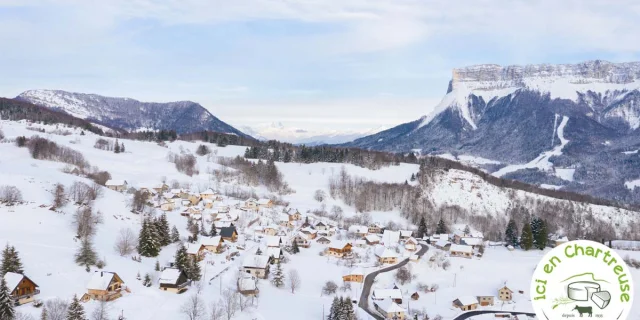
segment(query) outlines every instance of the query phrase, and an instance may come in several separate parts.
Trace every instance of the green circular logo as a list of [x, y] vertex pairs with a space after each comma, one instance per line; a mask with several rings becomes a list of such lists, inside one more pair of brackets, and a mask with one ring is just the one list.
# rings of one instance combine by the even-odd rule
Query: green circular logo
[[633, 283], [629, 268], [620, 256], [612, 249], [597, 242], [580, 240], [565, 243], [555, 248], [545, 255], [536, 268], [531, 284], [531, 296], [534, 309], [539, 319], [548, 320], [554, 320], [587, 317], [611, 320], [626, 320], [633, 303]]

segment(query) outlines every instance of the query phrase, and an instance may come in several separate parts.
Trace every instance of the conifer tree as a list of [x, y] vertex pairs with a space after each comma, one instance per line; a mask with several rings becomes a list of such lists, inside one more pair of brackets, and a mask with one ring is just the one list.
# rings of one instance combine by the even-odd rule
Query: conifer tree
[[4, 276], [0, 275], [0, 319], [5, 320], [3, 319], [12, 320], [16, 317], [15, 316], [14, 304], [10, 294], [9, 289], [7, 286], [6, 279], [5, 281]]
[[213, 222], [211, 226], [211, 229], [209, 233], [210, 236], [213, 237], [217, 236], [217, 229], [215, 225], [215, 222]]
[[203, 237], [208, 237], [209, 235], [205, 228], [205, 224], [203, 220], [200, 225], [200, 235], [205, 236]]
[[121, 143], [120, 152], [123, 153], [125, 152], [125, 148], [124, 143]]
[[162, 213], [162, 214], [157, 220], [156, 224], [156, 228], [158, 235], [159, 241], [161, 246], [165, 246], [170, 244], [172, 240], [171, 237], [171, 232], [169, 226], [169, 224], [166, 213]]
[[544, 250], [547, 244], [548, 238], [548, 231], [546, 221], [539, 219], [539, 227], [537, 235], [535, 235], [535, 247], [539, 249], [540, 250]]
[[279, 288], [284, 286], [284, 274], [281, 265], [280, 261], [277, 262], [276, 268], [273, 274], [272, 283], [275, 286]]
[[2, 252], [2, 261], [0, 265], [0, 274], [4, 274], [8, 272], [23, 274], [23, 268], [21, 260], [17, 251], [14, 247], [7, 244]]
[[443, 219], [444, 218], [441, 218], [438, 223], [436, 231], [437, 234], [443, 234], [448, 233], [447, 230], [447, 228]]
[[427, 235], [427, 227], [426, 222], [424, 216], [422, 216], [420, 221], [419, 224], [416, 236], [417, 236], [418, 239], [422, 239], [423, 237]]
[[155, 267], [155, 271], [161, 271], [160, 269], [160, 265], [158, 260], [156, 260]]
[[538, 247], [537, 245], [537, 241], [539, 234], [542, 220], [540, 218], [536, 217], [532, 217], [531, 221], [530, 222], [531, 226], [531, 230], [533, 238], [533, 243], [534, 247]]
[[410, 180], [411, 182], [412, 180], [412, 182], [416, 180], [416, 177], [414, 173], [412, 173]]
[[263, 253], [261, 249], [262, 248], [258, 248], [255, 254], [258, 255], [262, 255]]
[[299, 253], [300, 251], [300, 249], [299, 249], [297, 241], [294, 240], [293, 242], [292, 249], [292, 253], [295, 254]]
[[81, 244], [75, 256], [75, 261], [78, 265], [82, 266], [83, 265], [88, 267], [96, 264], [97, 260], [97, 255], [92, 245], [91, 239], [89, 237], [85, 237], [81, 240]]
[[327, 317], [327, 320], [340, 320], [338, 317], [340, 313], [339, 309], [340, 307], [340, 299], [336, 296], [335, 296], [332, 303], [329, 313]]
[[156, 257], [159, 253], [160, 247], [158, 241], [157, 236], [153, 222], [148, 218], [144, 218], [142, 226], [139, 236], [138, 248], [138, 252], [141, 256], [152, 257]]
[[146, 287], [150, 287], [152, 284], [151, 278], [149, 274], [150, 273], [146, 273], [143, 281], [143, 285]]
[[193, 225], [190, 231], [191, 231], [192, 237], [192, 242], [196, 242], [198, 241], [198, 237], [199, 231], [200, 230], [198, 222], [196, 220]]
[[180, 235], [178, 230], [176, 226], [174, 225], [171, 231], [171, 240], [173, 243], [181, 241], [180, 240]]
[[189, 270], [188, 274], [189, 278], [190, 279], [194, 281], [200, 281], [201, 277], [202, 277], [201, 270], [199, 263], [196, 259], [197, 258], [193, 258], [189, 259]]
[[533, 237], [531, 225], [529, 222], [525, 222], [523, 226], [520, 241], [520, 245], [522, 249], [526, 250], [530, 250], [533, 246]]
[[470, 235], [470, 227], [467, 225], [466, 224], [464, 231], [463, 230], [464, 234], [465, 235]]
[[510, 219], [507, 226], [505, 233], [505, 241], [507, 245], [510, 245], [516, 248], [519, 242], [518, 238], [518, 229], [516, 224], [514, 220]]
[[114, 149], [114, 153], [120, 153], [121, 149], [120, 151], [120, 146], [117, 138], [115, 144]]
[[343, 300], [343, 305], [341, 319], [344, 320], [356, 320], [355, 312], [353, 304], [350, 298], [348, 297], [344, 297]]
[[45, 307], [44, 305], [41, 313], [40, 320], [49, 320], [48, 309], [47, 311], [46, 304]]
[[189, 264], [189, 258], [187, 252], [187, 250], [183, 243], [179, 243], [178, 246], [175, 256], [175, 258], [174, 263], [176, 268], [187, 273], [188, 273]]
[[69, 305], [67, 313], [66, 320], [87, 320], [83, 306], [80, 303], [76, 295], [75, 294], [72, 300], [72, 301]]

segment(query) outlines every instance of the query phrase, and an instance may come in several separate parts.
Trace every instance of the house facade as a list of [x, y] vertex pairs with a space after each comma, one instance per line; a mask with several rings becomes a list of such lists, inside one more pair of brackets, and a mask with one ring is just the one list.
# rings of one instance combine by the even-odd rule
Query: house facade
[[337, 257], [342, 258], [351, 254], [352, 245], [349, 242], [335, 241], [329, 245], [328, 252], [327, 250], [328, 255]]
[[469, 296], [465, 296], [457, 299], [453, 301], [452, 306], [453, 304], [453, 307], [461, 309], [463, 311], [468, 311], [477, 309], [478, 305], [478, 302], [477, 298]]
[[455, 244], [452, 244], [449, 251], [450, 251], [450, 255], [453, 257], [457, 257], [472, 258], [473, 254], [473, 249], [471, 246]]
[[187, 277], [184, 271], [181, 271], [175, 268], [165, 268], [162, 272], [159, 278], [159, 286], [160, 290], [175, 293], [181, 293], [186, 291], [188, 286], [191, 282]]
[[242, 267], [243, 272], [251, 275], [261, 279], [266, 279], [269, 273], [270, 257], [263, 255], [250, 255], [245, 258]]
[[389, 299], [384, 299], [380, 301], [374, 301], [374, 306], [377, 311], [384, 316], [385, 319], [389, 319], [404, 320], [405, 318], [405, 309], [396, 303]]
[[115, 191], [122, 192], [127, 190], [128, 184], [126, 180], [109, 180], [104, 184], [107, 188]]
[[121, 297], [124, 284], [123, 280], [114, 272], [99, 271], [95, 271], [87, 286], [87, 292], [82, 296], [82, 301], [87, 301], [91, 299], [101, 301], [112, 301]]
[[494, 296], [492, 295], [488, 295], [486, 296], [477, 296], [477, 299], [481, 307], [482, 306], [493, 306], [494, 304]]
[[35, 301], [34, 300], [34, 296], [39, 294], [40, 292], [38, 285], [26, 276], [16, 273], [8, 272], [4, 275], [4, 279], [8, 288], [10, 295], [13, 300], [17, 305], [21, 305]]
[[359, 269], [355, 269], [351, 270], [343, 275], [343, 278], [342, 276], [344, 282], [352, 282], [363, 283], [364, 279], [364, 272], [363, 270], [358, 268]]
[[507, 287], [505, 286], [498, 290], [498, 296], [499, 300], [504, 301], [512, 301], [513, 297], [513, 291]]
[[237, 240], [238, 235], [235, 226], [230, 226], [232, 227], [225, 227], [221, 228], [220, 233], [220, 235], [223, 241], [225, 241], [236, 242]]

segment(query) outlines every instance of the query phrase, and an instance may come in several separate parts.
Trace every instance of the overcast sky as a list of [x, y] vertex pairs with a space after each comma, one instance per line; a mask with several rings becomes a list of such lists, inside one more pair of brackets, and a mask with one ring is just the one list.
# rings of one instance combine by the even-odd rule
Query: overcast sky
[[27, 89], [57, 89], [114, 96], [124, 96], [146, 101], [192, 100], [202, 104], [223, 120], [235, 125], [251, 125], [273, 121], [304, 128], [361, 129], [394, 125], [415, 119], [427, 113], [444, 96], [452, 68], [482, 63], [511, 64], [544, 63], [569, 63], [600, 58], [616, 62], [640, 60], [640, 6], [637, 1], [620, 0], [540, 1], [508, 0], [439, 1], [431, 0], [90, 0], [0, 0], [0, 96], [12, 97]]

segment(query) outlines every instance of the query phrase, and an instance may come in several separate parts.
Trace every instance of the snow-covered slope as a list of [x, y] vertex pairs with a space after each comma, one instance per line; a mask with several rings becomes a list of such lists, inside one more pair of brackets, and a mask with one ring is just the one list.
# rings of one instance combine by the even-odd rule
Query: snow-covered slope
[[373, 134], [386, 129], [382, 127], [374, 129], [364, 130], [359, 131], [353, 130], [311, 130], [293, 127], [288, 127], [279, 122], [262, 124], [251, 127], [247, 126], [238, 127], [241, 131], [259, 140], [277, 140], [283, 142], [287, 142], [295, 144], [315, 145], [324, 144], [338, 144], [354, 140], [361, 137]]
[[179, 133], [195, 132], [208, 130], [245, 136], [245, 134], [217, 118], [202, 106], [194, 102], [188, 101], [169, 102], [165, 103], [143, 102], [128, 98], [121, 98], [107, 97], [94, 94], [75, 93], [58, 90], [29, 90], [20, 94], [16, 99], [25, 101], [52, 109], [59, 110], [80, 118], [111, 127], [130, 131], [153, 130], [174, 130]]

